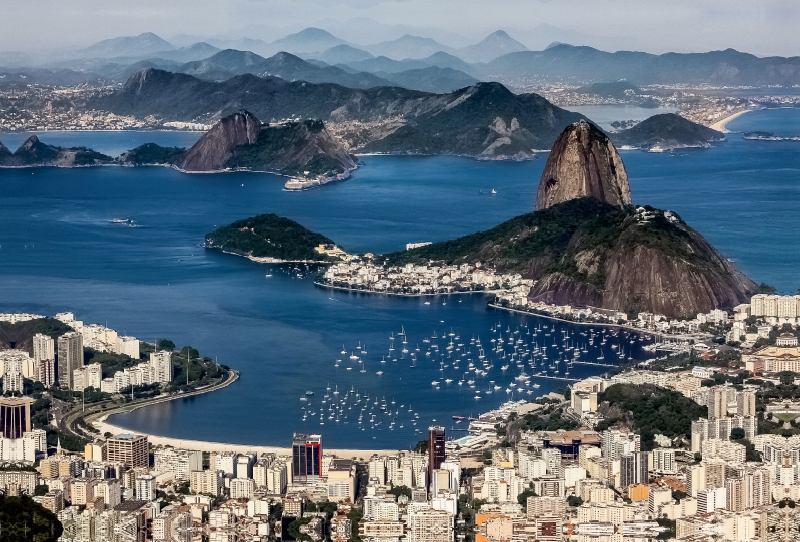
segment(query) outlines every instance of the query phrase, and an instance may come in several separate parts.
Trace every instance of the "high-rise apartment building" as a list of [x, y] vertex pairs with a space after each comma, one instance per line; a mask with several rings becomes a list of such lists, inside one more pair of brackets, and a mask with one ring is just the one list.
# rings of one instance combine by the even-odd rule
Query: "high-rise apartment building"
[[622, 455], [620, 459], [620, 487], [626, 488], [634, 484], [649, 483], [648, 466], [648, 461], [649, 457], [647, 452], [633, 452], [635, 453]]
[[193, 471], [190, 474], [190, 489], [192, 493], [199, 494], [209, 494], [215, 496], [219, 496], [223, 487], [224, 487], [222, 473], [215, 470]]
[[135, 494], [137, 500], [150, 501], [155, 501], [155, 476], [148, 474], [143, 474], [136, 477], [135, 484]]
[[33, 358], [36, 363], [43, 360], [55, 360], [55, 341], [49, 336], [42, 334], [36, 334], [33, 338]]
[[657, 448], [653, 450], [653, 471], [663, 474], [675, 474], [677, 469], [677, 464], [675, 458], [675, 450], [667, 448]]
[[427, 479], [429, 484], [433, 479], [433, 472], [440, 468], [445, 459], [445, 428], [440, 426], [430, 426], [428, 436], [428, 462]]
[[58, 338], [58, 362], [57, 364], [59, 385], [63, 388], [69, 390], [73, 389], [73, 372], [84, 365], [83, 348], [83, 338], [81, 334], [76, 332], [68, 332]]
[[129, 468], [144, 467], [149, 467], [149, 449], [148, 438], [144, 435], [121, 434], [106, 440], [106, 461], [114, 463], [120, 463]]
[[609, 429], [601, 433], [602, 439], [602, 453], [604, 458], [609, 461], [617, 461], [622, 455], [640, 451], [640, 435], [631, 431], [615, 429]]
[[37, 376], [37, 380], [42, 383], [45, 388], [51, 387], [56, 383], [55, 364], [55, 359], [43, 359], [35, 362]]
[[171, 352], [167, 351], [159, 351], [150, 354], [150, 364], [152, 367], [154, 378], [154, 382], [164, 383], [168, 383], [172, 381], [174, 377], [174, 369], [171, 358]]
[[452, 542], [453, 538], [453, 517], [450, 512], [430, 509], [416, 512], [409, 514], [408, 521], [409, 534], [408, 535], [408, 542]]
[[321, 435], [313, 435], [296, 433], [293, 437], [292, 481], [302, 483], [317, 481], [322, 475], [322, 452]]

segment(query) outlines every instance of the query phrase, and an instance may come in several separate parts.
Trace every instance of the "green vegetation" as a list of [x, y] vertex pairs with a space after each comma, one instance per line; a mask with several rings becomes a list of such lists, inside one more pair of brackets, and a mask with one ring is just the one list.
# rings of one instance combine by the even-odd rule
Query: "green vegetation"
[[41, 319], [31, 320], [32, 327], [31, 332], [32, 335], [39, 334], [47, 335], [54, 339], [55, 339], [68, 332], [72, 331], [72, 328], [60, 321], [50, 317], [46, 317]]
[[664, 517], [660, 518], [655, 518], [660, 527], [666, 528], [666, 530], [661, 533], [657, 536], [657, 540], [667, 540], [674, 539], [676, 534], [676, 520], [671, 520]]
[[531, 488], [524, 491], [518, 495], [517, 499], [519, 504], [524, 507], [527, 505], [527, 501], [528, 497], [533, 497], [538, 496], [535, 491]]
[[555, 431], [560, 429], [567, 430], [577, 429], [581, 425], [574, 420], [563, 415], [563, 408], [557, 407], [549, 409], [543, 409], [535, 413], [526, 414], [511, 424], [512, 430], [533, 431]]
[[[200, 357], [198, 350], [187, 346], [172, 355], [173, 372], [173, 380], [169, 388], [173, 391], [180, 389], [187, 391], [193, 386], [197, 387], [210, 384], [212, 380], [220, 377], [223, 366], [218, 366], [215, 361], [208, 357]], [[188, 356], [188, 378], [189, 386], [187, 389], [187, 354]]]
[[286, 261], [323, 261], [330, 258], [313, 250], [320, 245], [332, 245], [333, 241], [322, 235], [311, 231], [294, 221], [274, 214], [264, 214], [234, 222], [227, 226], [218, 229], [206, 236], [206, 246], [216, 248], [239, 255], [250, 255], [255, 257], [270, 258]]
[[41, 542], [56, 542], [63, 532], [63, 528], [55, 514], [41, 506], [28, 496], [10, 497], [0, 494], [0, 542], [18, 542], [22, 541]]
[[401, 486], [396, 486], [387, 491], [388, 494], [394, 495], [398, 497], [402, 495], [410, 499], [412, 498], [412, 489], [404, 485], [399, 485]]
[[615, 82], [601, 82], [595, 83], [578, 88], [575, 92], [585, 94], [591, 94], [620, 99], [630, 99], [632, 95], [642, 94], [640, 88], [627, 81], [617, 81]]
[[[651, 220], [644, 222], [636, 221], [634, 207], [617, 207], [592, 198], [580, 198], [561, 203], [546, 209], [518, 216], [493, 228], [453, 240], [386, 255], [386, 262], [391, 265], [415, 264], [423, 265], [433, 262], [453, 264], [483, 262], [507, 272], [518, 272], [538, 278], [559, 273], [585, 285], [591, 291], [603, 291], [606, 287], [605, 263], [620, 254], [629, 252], [638, 247], [650, 248], [667, 257], [685, 262], [699, 271], [714, 270], [719, 272], [714, 261], [696, 247], [690, 230], [682, 223], [673, 223], [659, 213]], [[590, 272], [581, 270], [577, 260], [588, 253], [596, 253], [598, 265]]]
[[701, 406], [676, 391], [647, 384], [640, 385], [616, 384], [607, 389], [598, 396], [599, 410], [605, 419], [595, 428], [599, 431], [615, 425], [625, 425], [640, 432], [642, 450], [649, 450], [655, 447], [654, 434], [659, 433], [671, 438], [680, 436], [690, 438], [691, 421], [707, 415], [707, 407]]
[[288, 533], [296, 540], [301, 540], [307, 542], [311, 542], [312, 538], [308, 535], [300, 532], [300, 526], [306, 525], [310, 522], [312, 518], [298, 518], [290, 523], [288, 527]]
[[141, 360], [132, 358], [126, 355], [118, 354], [107, 352], [101, 352], [84, 347], [84, 364], [100, 363], [102, 367], [102, 378], [112, 377], [114, 373], [141, 363]]
[[226, 167], [256, 170], [278, 170], [287, 175], [300, 175], [308, 170], [310, 176], [344, 173], [345, 167], [335, 154], [316, 151], [304, 162], [303, 157], [308, 154], [307, 147], [312, 143], [311, 138], [319, 137], [326, 128], [321, 120], [306, 120], [302, 122], [287, 123], [263, 128], [259, 131], [256, 143], [252, 145], [245, 145], [235, 148], [232, 157], [225, 163]]
[[723, 140], [723, 135], [717, 131], [691, 121], [673, 113], [667, 113], [652, 116], [630, 128], [610, 135], [613, 142], [618, 145], [630, 145], [640, 147], [649, 147], [660, 145], [665, 147], [684, 146], [701, 146], [713, 141]]
[[347, 516], [351, 521], [351, 525], [356, 527], [351, 530], [351, 536], [348, 542], [361, 542], [358, 532], [357, 526], [363, 517], [363, 513], [360, 509], [353, 507]]
[[146, 143], [123, 154], [119, 157], [119, 161], [124, 164], [137, 165], [150, 165], [173, 164], [176, 160], [186, 149], [175, 147], [163, 147], [153, 143]]

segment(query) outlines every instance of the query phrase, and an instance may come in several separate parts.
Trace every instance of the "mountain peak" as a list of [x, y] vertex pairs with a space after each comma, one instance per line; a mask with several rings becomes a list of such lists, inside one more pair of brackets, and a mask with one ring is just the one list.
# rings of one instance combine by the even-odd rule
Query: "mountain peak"
[[509, 36], [508, 33], [502, 30], [497, 30], [476, 44], [459, 50], [459, 56], [468, 61], [473, 62], [487, 62], [509, 53], [523, 51], [528, 51], [528, 48], [523, 44]]
[[36, 135], [32, 135], [22, 144], [17, 152], [22, 151], [29, 151], [38, 145], [39, 145], [40, 141]]
[[622, 206], [631, 204], [630, 189], [627, 176], [623, 162], [612, 142], [597, 126], [585, 120], [580, 120], [567, 127], [556, 141], [549, 156], [540, 180], [536, 201], [536, 210], [545, 209], [562, 202], [583, 197], [591, 197], [616, 206]]

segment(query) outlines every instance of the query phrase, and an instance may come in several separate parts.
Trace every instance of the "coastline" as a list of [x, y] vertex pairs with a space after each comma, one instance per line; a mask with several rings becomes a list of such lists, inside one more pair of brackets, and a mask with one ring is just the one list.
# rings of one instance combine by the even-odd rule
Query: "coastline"
[[613, 327], [632, 331], [657, 337], [664, 335], [657, 333], [651, 331], [612, 323], [590, 322], [578, 322], [550, 315], [526, 311], [489, 303], [488, 306], [495, 309], [549, 319], [575, 325]]
[[[292, 455], [292, 447], [267, 446], [263, 445], [225, 443], [219, 442], [167, 437], [145, 433], [151, 445], [160, 445], [204, 451], [233, 451], [239, 453], [254, 451], [258, 453], [274, 453], [280, 455]], [[373, 455], [393, 455], [404, 450], [344, 449], [325, 448], [325, 452], [337, 455], [342, 458], [356, 458], [368, 460]], [[103, 433], [110, 432], [116, 434], [130, 431], [122, 427], [105, 422], [108, 414], [104, 414], [99, 420], [92, 423]]]
[[385, 295], [401, 297], [423, 297], [444, 296], [457, 295], [480, 294], [494, 294], [502, 291], [494, 290], [487, 291], [483, 290], [462, 291], [452, 292], [426, 293], [412, 294], [383, 291], [367, 290], [337, 286], [316, 281], [314, 281], [314, 285], [321, 287], [330, 289], [355, 292], [376, 295]]
[[726, 127], [727, 124], [737, 118], [749, 112], [754, 111], [754, 109], [749, 109], [737, 112], [714, 123], [709, 126], [709, 128], [719, 131], [723, 133], [732, 133]]
[[[291, 455], [292, 447], [287, 447], [247, 444], [240, 444], [177, 438], [132, 431], [120, 425], [112, 424], [107, 421], [109, 416], [133, 411], [162, 403], [211, 392], [224, 388], [238, 380], [240, 373], [235, 370], [230, 370], [230, 378], [215, 385], [197, 389], [187, 393], [154, 398], [151, 400], [134, 405], [125, 405], [113, 410], [89, 414], [84, 421], [97, 428], [101, 434], [108, 432], [115, 434], [132, 432], [146, 435], [150, 443], [154, 445], [165, 445], [203, 451], [234, 451], [238, 453], [246, 453], [252, 451], [259, 453], [273, 453], [281, 455]], [[367, 460], [373, 455], [391, 455], [404, 451], [391, 449], [329, 449], [325, 450], [342, 458], [355, 458]], [[92, 419], [96, 414], [100, 414], [96, 419]]]
[[327, 261], [303, 260], [284, 260], [268, 257], [258, 257], [250, 255], [239, 254], [234, 252], [227, 251], [218, 246], [203, 244], [201, 248], [216, 250], [218, 250], [223, 253], [245, 258], [257, 263], [264, 264], [304, 264], [325, 265], [329, 265], [333, 262]]

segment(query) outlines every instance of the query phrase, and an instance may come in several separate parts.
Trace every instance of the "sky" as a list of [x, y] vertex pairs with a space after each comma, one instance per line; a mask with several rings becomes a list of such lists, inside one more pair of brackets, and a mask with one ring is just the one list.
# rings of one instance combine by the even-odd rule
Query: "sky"
[[194, 39], [247, 37], [271, 41], [309, 26], [320, 26], [357, 45], [393, 39], [407, 32], [434, 38], [447, 45], [461, 46], [478, 41], [496, 29], [503, 29], [530, 48], [539, 49], [554, 40], [612, 50], [625, 49], [660, 53], [670, 51], [684, 52], [716, 50], [730, 47], [760, 55], [794, 56], [800, 53], [800, 34], [795, 30], [800, 19], [800, 2], [793, 0], [357, 0], [36, 0], [4, 0], [0, 17], [0, 51], [31, 51], [76, 49], [106, 38], [150, 32], [181, 45]]

